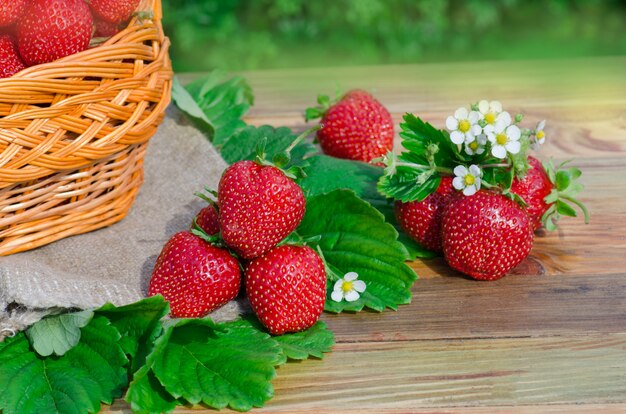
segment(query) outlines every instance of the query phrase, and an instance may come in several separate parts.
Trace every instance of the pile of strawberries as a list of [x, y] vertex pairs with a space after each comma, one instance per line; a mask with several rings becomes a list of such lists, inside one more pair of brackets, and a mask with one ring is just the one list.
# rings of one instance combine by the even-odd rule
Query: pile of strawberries
[[475, 103], [470, 109], [461, 108], [446, 120], [447, 130], [439, 131], [408, 113], [402, 126], [403, 145], [407, 151], [398, 156], [393, 153], [393, 123], [388, 111], [372, 96], [363, 90], [350, 91], [334, 103], [324, 94], [318, 98], [319, 106], [307, 109], [305, 119], [321, 118], [321, 127], [316, 136], [324, 153], [337, 157], [385, 165], [385, 173], [379, 184], [379, 191], [393, 201], [397, 223], [407, 234], [424, 248], [443, 254], [450, 266], [476, 279], [493, 280], [501, 278], [528, 256], [533, 244], [534, 232], [544, 226], [552, 231], [560, 215], [577, 216], [572, 205], [580, 208], [588, 222], [588, 211], [576, 198], [583, 186], [576, 181], [581, 172], [575, 168], [556, 168], [550, 162], [545, 168], [540, 161], [528, 154], [530, 149], [538, 150], [545, 140], [545, 120], [532, 129], [520, 128], [521, 115], [512, 118], [497, 101]]
[[113, 36], [124, 26], [138, 6], [140, 0], [0, 0], [0, 78], [10, 77], [27, 67], [50, 62], [82, 51], [88, 48], [93, 38]]
[[254, 312], [271, 334], [302, 331], [312, 326], [319, 318], [324, 308], [326, 295], [326, 272], [324, 263], [315, 251], [308, 246], [280, 243], [300, 225], [305, 213], [305, 198], [301, 188], [283, 170], [263, 160], [252, 161], [239, 161], [225, 170], [219, 184], [216, 201], [206, 196], [202, 197], [211, 203], [197, 214], [192, 230], [178, 233], [168, 241], [157, 260], [149, 286], [149, 295], [162, 294], [170, 303], [172, 317], [197, 317], [205, 315], [236, 297], [242, 284]]
[[587, 223], [589, 218], [585, 206], [575, 198], [584, 187], [576, 181], [582, 173], [576, 168], [566, 168], [564, 163], [557, 167], [550, 162], [544, 166], [537, 158], [529, 155], [530, 149], [539, 150], [545, 139], [545, 121], [539, 122], [535, 128], [529, 129], [518, 126], [523, 117], [519, 114], [513, 118], [495, 101], [482, 101], [469, 108], [460, 108], [445, 121], [448, 131], [436, 129], [410, 114], [404, 117], [402, 137], [406, 151], [399, 156], [389, 153], [383, 158], [386, 165], [385, 174], [379, 183], [379, 191], [395, 200], [395, 214], [400, 227], [424, 248], [442, 253], [451, 267], [477, 280], [495, 280], [504, 276], [528, 256], [533, 245], [535, 231], [543, 227], [553, 231], [560, 216], [578, 216], [573, 206], [583, 211]]

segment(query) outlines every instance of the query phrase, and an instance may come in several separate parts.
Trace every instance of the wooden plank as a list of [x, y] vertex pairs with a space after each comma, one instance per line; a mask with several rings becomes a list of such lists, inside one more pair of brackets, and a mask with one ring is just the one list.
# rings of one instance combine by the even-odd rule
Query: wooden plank
[[[323, 361], [311, 360], [288, 364], [280, 368], [275, 383], [275, 396], [260, 413], [301, 412], [354, 412], [368, 409], [372, 412], [410, 412], [414, 409], [429, 407], [458, 407], [481, 406], [484, 412], [493, 412], [483, 408], [491, 406], [592, 403], [601, 404], [626, 402], [626, 334], [613, 335], [596, 335], [543, 338], [504, 338], [498, 339], [349, 343], [340, 343]], [[117, 403], [108, 412], [119, 412], [125, 405]]]
[[[622, 414], [626, 412], [626, 404], [618, 403], [614, 404], [586, 404], [582, 405], [572, 404], [547, 404], [537, 405], [473, 407], [420, 408], [370, 408], [366, 407], [357, 409], [359, 414], [535, 414], [539, 413], [550, 414], [574, 414], [583, 413]], [[310, 414], [325, 414], [340, 413], [351, 414], [356, 411], [352, 408], [335, 407], [331, 409], [322, 407], [293, 409], [289, 408], [269, 408], [261, 409], [252, 412], [283, 414], [289, 413]], [[209, 413], [215, 414], [217, 411], [199, 407], [180, 407], [172, 412], [180, 414]], [[112, 407], [104, 407], [102, 413], [122, 413], [127, 414], [131, 412], [127, 405], [122, 402], [116, 402]]]
[[[586, 109], [589, 103], [600, 103], [605, 106], [624, 110], [625, 93], [624, 70], [626, 66], [626, 57], [607, 57], [607, 58], [543, 61], [475, 62], [376, 66], [264, 70], [240, 73], [252, 84], [255, 95], [255, 105], [251, 113], [251, 117], [299, 116], [304, 108], [313, 104], [318, 93], [333, 94], [338, 87], [342, 90], [354, 88], [364, 88], [372, 91], [394, 113], [412, 112], [427, 113], [439, 111], [445, 113], [451, 112], [449, 108], [467, 104], [469, 100], [483, 98], [498, 99], [510, 106], [543, 112], [556, 111], [565, 114], [572, 113], [587, 113]], [[183, 83], [196, 78], [202, 74], [182, 74]], [[589, 114], [591, 120], [596, 118]]]
[[422, 341], [403, 343], [374, 343], [340, 344], [322, 363], [311, 361], [282, 368], [276, 381], [277, 395], [270, 408], [328, 407], [329, 403], [343, 408], [442, 407], [450, 406], [558, 403], [605, 402], [626, 402], [626, 335], [615, 336], [508, 339]]
[[[551, 404], [512, 406], [466, 407], [428, 408], [370, 408], [366, 407], [357, 409], [359, 414], [535, 414], [539, 413], [550, 414], [575, 414], [582, 413], [623, 414], [626, 410], [626, 404], [618, 403], [614, 404], [586, 404], [582, 405], [572, 404]], [[290, 409], [274, 408], [268, 408], [252, 411], [279, 414], [293, 413], [306, 414], [324, 414], [341, 413], [350, 414], [355, 412], [353, 408], [335, 407], [331, 409], [323, 407]], [[103, 407], [102, 413], [122, 413], [127, 414], [131, 411], [124, 402], [116, 402], [112, 407]], [[216, 411], [198, 407], [180, 407], [172, 412], [180, 414], [185, 413], [189, 414], [200, 413], [216, 413]]]
[[622, 274], [588, 276], [558, 277], [510, 276], [494, 282], [476, 282], [462, 277], [443, 277], [427, 280], [419, 280], [413, 287], [413, 299], [410, 305], [401, 306], [397, 312], [389, 311], [381, 313], [367, 312], [335, 315], [326, 314], [322, 317], [336, 334], [336, 339], [339, 343], [381, 341], [389, 342], [421, 339], [548, 336], [555, 335], [576, 335], [598, 333], [624, 333], [626, 328], [626, 277]]

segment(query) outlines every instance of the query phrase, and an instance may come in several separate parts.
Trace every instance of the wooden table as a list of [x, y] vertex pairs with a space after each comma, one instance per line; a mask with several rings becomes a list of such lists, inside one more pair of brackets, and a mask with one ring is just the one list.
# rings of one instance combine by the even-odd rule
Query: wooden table
[[[328, 315], [322, 317], [336, 334], [337, 346], [324, 360], [310, 360], [280, 367], [275, 383], [275, 397], [258, 413], [533, 413], [626, 412], [626, 57], [558, 62], [494, 62], [348, 68], [262, 71], [245, 73], [254, 90], [257, 103], [246, 119], [250, 124], [284, 125], [303, 130], [302, 110], [314, 102], [317, 92], [333, 93], [337, 84], [344, 90], [357, 87], [371, 90], [390, 109], [397, 124], [405, 112], [413, 112], [442, 128], [446, 116], [460, 106], [483, 98], [500, 100], [510, 112], [524, 112], [529, 125], [546, 118], [548, 141], [541, 156], [562, 160], [575, 158], [573, 164], [583, 170], [582, 182], [586, 187], [581, 199], [591, 210], [591, 224], [585, 226], [581, 219], [562, 219], [559, 232], [539, 234], [529, 258], [511, 275], [495, 282], [475, 282], [449, 269], [441, 259], [412, 263], [420, 278], [413, 287], [413, 302], [395, 312]], [[128, 406], [120, 402], [107, 409], [111, 412], [127, 411]]]

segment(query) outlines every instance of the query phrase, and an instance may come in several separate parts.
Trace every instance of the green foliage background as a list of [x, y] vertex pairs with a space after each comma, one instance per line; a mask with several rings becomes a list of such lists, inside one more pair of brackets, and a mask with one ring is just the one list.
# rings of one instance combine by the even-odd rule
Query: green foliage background
[[163, 0], [165, 29], [173, 42], [171, 53], [176, 71], [204, 71], [218, 67], [229, 71], [266, 68], [301, 67], [450, 61], [534, 59], [611, 55], [626, 55], [626, 2], [617, 0], [313, 0]]

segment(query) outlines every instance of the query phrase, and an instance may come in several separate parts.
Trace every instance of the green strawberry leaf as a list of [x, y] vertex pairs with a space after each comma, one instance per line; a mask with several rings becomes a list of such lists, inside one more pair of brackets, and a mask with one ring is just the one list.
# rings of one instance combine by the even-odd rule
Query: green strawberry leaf
[[131, 406], [133, 412], [139, 414], [151, 414], [168, 413], [174, 410], [180, 402], [170, 395], [155, 375], [152, 369], [157, 356], [162, 354], [171, 336], [175, 324], [171, 324], [165, 330], [163, 334], [157, 338], [151, 352], [147, 356], [145, 360], [145, 365], [135, 372], [126, 394], [125, 399]]
[[179, 405], [178, 401], [168, 393], [156, 377], [150, 366], [144, 365], [135, 373], [126, 395], [125, 399], [131, 406], [133, 414], [151, 414], [170, 413]]
[[175, 103], [181, 110], [189, 115], [195, 120], [201, 121], [199, 126], [216, 147], [220, 147], [233, 133], [246, 126], [245, 122], [241, 119], [250, 108], [253, 103], [253, 95], [250, 87], [242, 77], [233, 77], [228, 80], [222, 71], [214, 71], [206, 77], [196, 80], [183, 88], [178, 82], [174, 82], [172, 96]]
[[398, 239], [407, 249], [411, 260], [418, 258], [429, 258], [436, 257], [437, 253], [425, 249], [414, 241], [398, 228], [393, 210], [393, 204], [379, 193], [377, 187], [377, 183], [384, 171], [379, 167], [361, 162], [336, 158], [325, 155], [315, 155], [307, 159], [307, 164], [304, 168], [306, 176], [298, 181], [307, 198], [310, 198], [336, 190], [345, 189], [354, 191], [358, 197], [368, 202], [385, 216], [385, 220], [396, 227], [400, 234]]
[[402, 144], [409, 152], [419, 156], [432, 157], [432, 164], [439, 167], [443, 167], [452, 168], [458, 164], [466, 161], [466, 157], [460, 153], [456, 145], [452, 143], [447, 132], [436, 128], [429, 123], [412, 114], [408, 113], [402, 118], [404, 122], [400, 124], [401, 129], [400, 136], [404, 139]]
[[21, 333], [0, 343], [0, 385], [0, 408], [4, 414], [20, 413], [18, 414], [61, 412], [83, 413], [100, 411], [100, 402], [111, 403], [113, 399], [121, 395], [121, 391], [127, 382], [125, 366], [128, 362], [119, 344], [120, 334], [105, 317], [96, 316], [81, 330], [81, 341], [62, 356], [42, 357], [30, 348], [25, 334]]
[[[257, 148], [265, 139], [265, 146], [263, 150], [266, 156], [269, 155], [270, 159], [274, 156], [282, 153], [289, 147], [296, 137], [290, 129], [286, 127], [275, 128], [265, 125], [260, 127], [249, 126], [237, 132], [225, 142], [221, 150], [222, 157], [227, 163], [231, 164], [243, 160], [254, 160], [257, 156]], [[304, 141], [297, 145], [291, 152], [291, 160], [285, 165], [303, 165], [303, 158], [308, 154], [315, 151], [315, 147], [308, 142]]]
[[125, 399], [131, 406], [133, 414], [150, 414], [171, 413], [180, 403], [168, 393], [156, 377], [150, 366], [144, 365], [135, 373], [126, 395]]
[[110, 322], [107, 318], [96, 315], [88, 325], [82, 329], [82, 335], [81, 340], [76, 346], [66, 353], [64, 357], [70, 365], [83, 369], [89, 376], [99, 384], [101, 391], [101, 401], [110, 404], [114, 398], [121, 397], [123, 388], [128, 384], [126, 366], [129, 362], [120, 344], [121, 336], [119, 332]]
[[144, 364], [146, 356], [150, 351], [151, 345], [159, 334], [161, 330], [160, 319], [169, 313], [169, 306], [162, 296], [156, 295], [125, 306], [117, 307], [109, 303], [98, 309], [96, 313], [107, 317], [120, 333], [122, 337], [120, 341], [120, 345], [126, 354], [131, 357], [133, 372]]
[[218, 325], [207, 319], [190, 319], [179, 321], [166, 327], [167, 340], [163, 345], [163, 350], [155, 356], [154, 363], [152, 368], [156, 376], [169, 394], [176, 398], [183, 398], [192, 404], [204, 403], [210, 407], [219, 409], [227, 407], [240, 411], [246, 411], [256, 407], [260, 407], [273, 396], [273, 388], [270, 381], [275, 377], [275, 366], [281, 362], [281, 349], [277, 342], [268, 335], [252, 327], [249, 322], [241, 321]]
[[303, 360], [310, 357], [323, 358], [323, 354], [331, 351], [331, 349], [335, 342], [333, 333], [329, 330], [324, 322], [318, 321], [316, 324], [307, 330], [302, 332], [286, 334], [274, 337], [281, 347], [285, 358], [296, 360]]
[[358, 196], [375, 205], [382, 204], [386, 204], [386, 200], [377, 192], [376, 184], [383, 172], [382, 168], [361, 162], [336, 158], [325, 155], [316, 155], [307, 159], [307, 165], [303, 168], [306, 176], [297, 182], [303, 190], [307, 198], [323, 194], [339, 189], [348, 189], [354, 191]]
[[63, 355], [72, 348], [79, 343], [81, 336], [81, 329], [89, 323], [94, 315], [93, 311], [87, 310], [86, 311], [49, 316], [31, 326], [26, 332], [27, 336], [36, 352], [42, 356], [48, 356], [55, 354], [59, 356]]
[[212, 136], [214, 130], [211, 122], [203, 112], [199, 105], [185, 88], [181, 84], [177, 77], [174, 77], [172, 85], [172, 99], [181, 111], [182, 111], [193, 120], [195, 121], [196, 125], [202, 129], [208, 136]]
[[399, 166], [393, 175], [383, 175], [378, 183], [378, 188], [379, 192], [390, 198], [404, 202], [417, 201], [421, 201], [436, 190], [439, 185], [441, 177], [432, 170], [417, 170], [410, 167]]
[[[354, 192], [346, 190], [337, 190], [330, 193], [313, 197], [308, 200], [304, 219], [296, 231], [303, 238], [321, 236], [319, 244], [327, 265], [333, 271], [328, 273], [328, 284], [326, 310], [333, 312], [350, 311], [359, 311], [366, 307], [380, 312], [386, 308], [397, 309], [397, 305], [409, 303], [411, 299], [410, 289], [417, 276], [404, 262], [409, 257], [405, 247], [397, 241], [398, 233], [391, 225], [385, 222], [383, 215], [366, 202], [357, 197]], [[353, 302], [334, 302], [330, 297], [335, 282], [346, 273], [356, 271], [367, 287], [358, 300]]]
[[99, 384], [92, 378], [91, 373], [71, 365], [66, 357], [54, 358], [43, 358], [29, 348], [29, 343], [24, 333], [18, 333], [15, 337], [6, 339], [0, 345], [0, 408], [4, 414], [31, 414], [64, 412], [75, 413], [97, 412], [100, 408], [101, 390]]
[[515, 174], [514, 168], [503, 168], [499, 167], [497, 168], [485, 168], [482, 170], [483, 172], [482, 180], [491, 186], [495, 186], [501, 188], [504, 192], [508, 192], [511, 187]]

